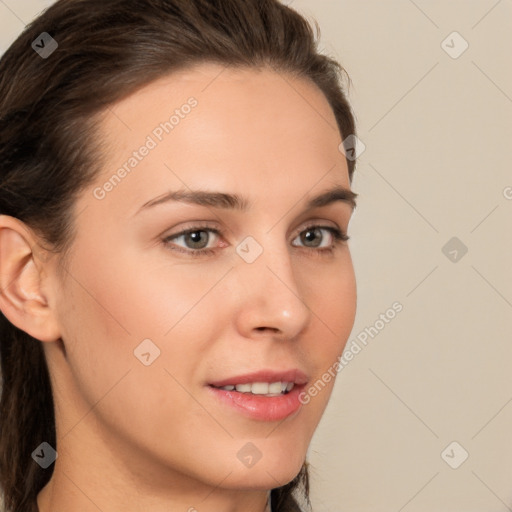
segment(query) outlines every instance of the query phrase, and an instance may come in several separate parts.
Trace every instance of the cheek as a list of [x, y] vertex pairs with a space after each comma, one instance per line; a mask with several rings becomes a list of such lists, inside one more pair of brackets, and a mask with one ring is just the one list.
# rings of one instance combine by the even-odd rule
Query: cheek
[[[192, 388], [199, 363], [204, 358], [202, 348], [211, 334], [210, 324], [216, 321], [205, 316], [206, 310], [219, 306], [219, 301], [201, 300], [218, 279], [211, 272], [209, 276], [180, 271], [177, 267], [139, 265], [140, 262], [126, 258], [117, 265], [111, 265], [99, 260], [94, 261], [94, 273], [85, 263], [86, 257], [83, 262], [76, 260], [62, 298], [60, 317], [73, 389], [70, 395], [77, 409], [83, 409], [83, 414], [76, 413], [78, 420], [94, 407], [94, 414], [87, 417], [101, 417], [101, 424], [108, 425], [110, 430], [128, 432], [133, 441], [154, 445], [171, 431], [185, 443], [200, 424], [214, 430], [216, 426], [205, 412], [186, 392]], [[150, 365], [144, 365], [144, 354], [149, 352]], [[144, 351], [137, 349], [144, 340]], [[181, 411], [188, 411], [186, 422]], [[72, 425], [77, 421], [66, 420]]]
[[314, 283], [309, 279], [309, 300], [308, 305], [312, 311], [311, 322], [311, 334], [303, 344], [306, 359], [311, 366], [313, 376], [305, 392], [304, 401], [305, 409], [310, 409], [311, 416], [319, 419], [327, 405], [337, 377], [337, 363], [344, 349], [353, 327], [356, 313], [357, 292], [355, 276], [349, 252], [347, 251], [343, 259], [343, 264], [336, 269], [320, 275]]
[[316, 279], [309, 277], [306, 302], [312, 311], [311, 321], [315, 328], [315, 334], [307, 338], [308, 342], [314, 345], [315, 350], [310, 354], [317, 360], [321, 362], [324, 367], [326, 363], [331, 364], [342, 351], [352, 330], [355, 318], [357, 294], [355, 275], [348, 248], [338, 266], [328, 268], [320, 273], [316, 272]]
[[[219, 290], [208, 293], [222, 277], [226, 269], [215, 270], [210, 268], [208, 273], [199, 266], [191, 267], [163, 264], [161, 259], [156, 262], [140, 261], [127, 251], [126, 257], [115, 261], [82, 252], [83, 257], [74, 261], [62, 300], [60, 318], [69, 364], [91, 403], [131, 367], [149, 369], [155, 365], [160, 366], [161, 374], [166, 367], [179, 378], [191, 378], [193, 369], [203, 357], [205, 345], [211, 337], [212, 327], [218, 323], [222, 301], [212, 299]], [[145, 367], [140, 357], [150, 351], [151, 366]], [[162, 374], [164, 380], [170, 377]]]

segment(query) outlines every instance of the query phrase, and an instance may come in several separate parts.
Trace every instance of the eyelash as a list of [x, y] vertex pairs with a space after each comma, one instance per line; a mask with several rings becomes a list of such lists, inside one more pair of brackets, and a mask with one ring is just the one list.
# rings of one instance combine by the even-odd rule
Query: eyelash
[[[178, 246], [171, 247], [170, 240], [172, 240], [191, 233], [203, 231], [214, 233], [219, 236], [223, 236], [223, 233], [217, 229], [206, 226], [195, 226], [193, 227], [178, 233], [174, 234], [163, 239], [163, 243], [171, 250], [187, 254], [196, 257], [208, 255], [213, 255], [216, 251], [216, 249], [184, 249]], [[298, 236], [306, 231], [317, 229], [323, 229], [327, 230], [333, 235], [334, 239], [333, 245], [330, 247], [317, 249], [313, 248], [303, 247], [304, 249], [312, 251], [316, 255], [331, 255], [337, 247], [342, 243], [349, 240], [350, 238], [347, 234], [337, 228], [330, 226], [325, 226], [314, 224], [311, 225], [307, 226], [296, 236]]]

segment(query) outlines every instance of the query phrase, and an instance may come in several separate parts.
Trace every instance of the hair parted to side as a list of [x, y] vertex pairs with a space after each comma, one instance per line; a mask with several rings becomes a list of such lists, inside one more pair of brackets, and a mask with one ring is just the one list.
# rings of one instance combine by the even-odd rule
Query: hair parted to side
[[[315, 21], [316, 35], [308, 21], [295, 11], [274, 0], [59, 0], [28, 26], [0, 59], [0, 213], [18, 218], [40, 236], [47, 249], [64, 256], [73, 241], [72, 207], [79, 194], [101, 172], [100, 143], [95, 137], [96, 118], [110, 105], [159, 78], [202, 62], [212, 62], [231, 67], [268, 67], [313, 81], [325, 95], [334, 113], [342, 139], [356, 132], [354, 118], [342, 84], [343, 67], [335, 60], [319, 52], [317, 39], [321, 31]], [[30, 455], [44, 440], [56, 448], [55, 418], [50, 378], [41, 342], [15, 327], [0, 313], [1, 400], [0, 405], [0, 484], [4, 497], [5, 512], [37, 512], [37, 495], [51, 478], [53, 466], [43, 470]], [[271, 490], [272, 512], [301, 512], [301, 501], [310, 508], [307, 461], [299, 474], [285, 486]], [[58, 41], [58, 48], [44, 60], [30, 46], [44, 31]], [[347, 160], [351, 181], [356, 160]]]

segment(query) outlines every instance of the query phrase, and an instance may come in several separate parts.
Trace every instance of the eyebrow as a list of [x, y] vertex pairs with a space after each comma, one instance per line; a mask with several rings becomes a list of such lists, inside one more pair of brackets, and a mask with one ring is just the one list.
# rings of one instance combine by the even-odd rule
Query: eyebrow
[[[203, 206], [223, 209], [238, 210], [244, 212], [250, 208], [250, 202], [245, 198], [237, 194], [230, 194], [226, 193], [197, 190], [181, 190], [172, 191], [147, 202], [141, 206], [137, 212], [143, 211], [163, 203], [175, 201]], [[356, 208], [356, 197], [359, 195], [348, 188], [337, 186], [309, 199], [305, 206], [306, 210], [322, 207], [329, 205], [336, 202], [342, 202], [348, 204], [352, 210]]]

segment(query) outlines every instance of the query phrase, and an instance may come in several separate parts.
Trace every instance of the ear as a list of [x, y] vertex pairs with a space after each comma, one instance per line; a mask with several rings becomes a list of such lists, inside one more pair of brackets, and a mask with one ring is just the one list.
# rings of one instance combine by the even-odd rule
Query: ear
[[49, 298], [43, 293], [42, 286], [46, 277], [44, 265], [48, 262], [37, 258], [33, 248], [39, 247], [37, 238], [25, 224], [16, 218], [5, 215], [0, 215], [0, 309], [6, 318], [15, 326], [37, 339], [46, 342], [59, 340], [60, 332], [55, 313], [49, 305]]

